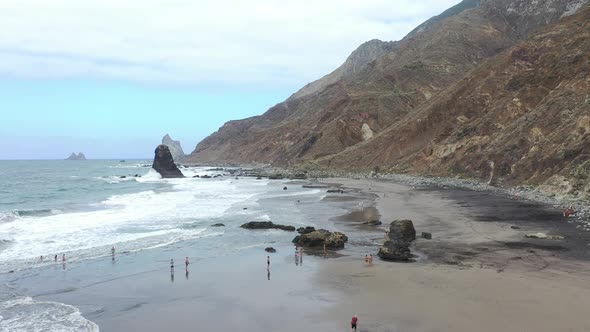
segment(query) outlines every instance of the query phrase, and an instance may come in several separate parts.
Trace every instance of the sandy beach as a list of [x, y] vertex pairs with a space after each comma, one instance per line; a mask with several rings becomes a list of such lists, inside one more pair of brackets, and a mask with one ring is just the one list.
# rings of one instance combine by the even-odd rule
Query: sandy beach
[[[117, 254], [113, 261], [110, 256], [76, 262], [26, 270], [0, 276], [1, 281], [38, 301], [54, 301], [78, 307], [83, 316], [98, 324], [101, 331], [192, 331], [203, 329], [210, 331], [230, 331], [247, 328], [262, 331], [349, 331], [351, 315], [359, 314], [359, 332], [391, 331], [590, 331], [590, 322], [585, 315], [590, 303], [590, 245], [590, 236], [562, 218], [560, 211], [547, 206], [490, 193], [458, 189], [408, 186], [385, 180], [364, 179], [360, 180], [338, 178], [306, 181], [284, 181], [289, 188], [311, 184], [322, 188], [341, 188], [343, 193], [328, 193], [320, 203], [302, 206], [305, 218], [325, 218], [330, 228], [345, 231], [350, 240], [343, 250], [330, 252], [326, 255], [307, 249], [302, 257], [296, 257], [290, 240], [295, 233], [278, 233], [280, 241], [260, 244], [220, 256], [203, 256], [193, 250], [198, 240], [181, 242], [149, 250]], [[424, 231], [432, 233], [432, 240], [418, 238], [411, 248], [416, 257], [415, 263], [394, 263], [381, 261], [376, 254], [384, 239], [384, 227], [393, 219], [412, 219], [418, 234]], [[533, 231], [565, 236], [564, 240], [525, 239], [524, 235]], [[298, 195], [280, 198], [284, 204], [305, 204]], [[248, 232], [264, 241], [266, 233], [235, 228], [232, 232]], [[364, 254], [374, 254], [374, 266], [366, 266], [363, 261]], [[182, 259], [187, 251], [192, 253], [187, 275]], [[177, 257], [174, 275], [170, 274], [169, 257]], [[362, 222], [381, 219], [382, 226], [366, 226]], [[348, 213], [338, 215], [335, 206], [346, 206]], [[263, 248], [270, 244], [278, 253], [267, 254]], [[271, 205], [278, 204], [270, 198], [260, 202]], [[271, 257], [270, 271], [266, 265], [266, 255]]]
[[[417, 239], [411, 249], [418, 255], [418, 263], [393, 263], [376, 260], [374, 266], [364, 266], [362, 257], [347, 257], [330, 261], [323, 265], [317, 279], [319, 283], [342, 292], [344, 298], [329, 310], [327, 316], [343, 321], [354, 313], [359, 314], [359, 331], [590, 331], [590, 320], [585, 316], [590, 303], [590, 252], [590, 236], [562, 218], [560, 211], [530, 202], [522, 201], [485, 192], [437, 188], [414, 188], [379, 180], [330, 179], [345, 187], [372, 193], [378, 196], [375, 205], [384, 223], [396, 219], [413, 219], [418, 235], [423, 231], [432, 232], [433, 240]], [[564, 240], [525, 239], [524, 234], [538, 232], [565, 236]], [[375, 240], [376, 246], [384, 240]]]

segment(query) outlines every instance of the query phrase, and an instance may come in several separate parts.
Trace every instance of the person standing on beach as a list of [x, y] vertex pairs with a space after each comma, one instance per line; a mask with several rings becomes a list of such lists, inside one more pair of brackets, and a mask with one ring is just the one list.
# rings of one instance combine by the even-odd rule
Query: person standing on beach
[[66, 257], [65, 254], [62, 254], [62, 262], [65, 262], [66, 261]]
[[369, 265], [371, 265], [372, 267], [373, 263], [373, 258], [372, 254], [369, 254]]
[[188, 271], [188, 265], [190, 264], [188, 256], [186, 256], [185, 262], [185, 266]]
[[112, 256], [116, 255], [115, 254], [115, 248], [116, 247], [112, 246], [111, 251]]
[[172, 258], [170, 261], [170, 266], [172, 272], [174, 269], [174, 261]]
[[57, 253], [54, 257], [54, 261], [57, 263], [58, 254], [57, 256]]
[[351, 320], [351, 327], [352, 331], [356, 331], [357, 329], [358, 318], [356, 314], [354, 315], [353, 316]]
[[369, 259], [368, 255], [365, 255], [365, 261], [364, 259], [366, 265], [367, 264], [369, 263]]
[[270, 266], [270, 256], [267, 256], [267, 268], [271, 267]]

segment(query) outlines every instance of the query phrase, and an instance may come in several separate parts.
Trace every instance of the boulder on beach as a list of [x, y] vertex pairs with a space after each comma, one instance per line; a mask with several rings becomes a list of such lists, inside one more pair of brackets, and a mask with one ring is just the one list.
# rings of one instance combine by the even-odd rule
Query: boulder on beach
[[416, 233], [413, 224], [411, 220], [394, 220], [390, 225], [387, 236], [387, 239], [383, 245], [379, 250], [378, 255], [382, 260], [405, 262], [411, 261], [412, 255], [409, 247], [412, 241], [416, 240]]
[[226, 226], [222, 223], [218, 223], [211, 225], [211, 227], [222, 227]]
[[326, 193], [339, 193], [341, 194], [345, 192], [341, 189], [330, 189], [326, 191], [328, 192]]
[[432, 239], [432, 234], [428, 232], [422, 232], [421, 235], [422, 238], [427, 239]]
[[173, 158], [168, 146], [160, 144], [155, 150], [155, 154], [154, 159], [152, 166], [163, 178], [183, 178], [184, 176], [178, 168], [174, 162]]
[[272, 247], [269, 247], [265, 248], [265, 251], [271, 253], [276, 253], [276, 249], [275, 249]]
[[278, 173], [277, 174], [273, 174], [269, 176], [268, 175], [268, 179], [273, 180], [280, 180], [284, 178], [282, 174]]
[[273, 222], [269, 221], [252, 221], [239, 226], [246, 229], [279, 229], [287, 231], [295, 231], [295, 227], [294, 226], [284, 225], [274, 224]]
[[323, 247], [325, 243], [326, 248], [335, 249], [342, 249], [344, 245], [348, 240], [347, 236], [341, 232], [331, 232], [324, 229], [318, 229], [320, 230], [315, 230], [308, 233], [305, 233], [295, 237], [292, 242], [300, 246], [309, 247]]

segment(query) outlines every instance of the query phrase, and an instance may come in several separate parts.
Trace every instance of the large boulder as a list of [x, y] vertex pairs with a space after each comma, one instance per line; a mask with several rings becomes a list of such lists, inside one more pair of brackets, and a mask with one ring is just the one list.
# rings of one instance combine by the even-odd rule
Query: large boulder
[[416, 233], [415, 229], [411, 220], [394, 220], [390, 225], [388, 235], [391, 240], [396, 241], [401, 241], [410, 242], [416, 240]]
[[339, 232], [331, 232], [324, 229], [321, 229], [305, 233], [295, 237], [292, 242], [300, 246], [309, 247], [323, 247], [325, 243], [326, 248], [335, 249], [342, 249], [344, 245], [348, 240], [347, 236], [343, 233]]
[[251, 229], [279, 229], [287, 231], [295, 231], [295, 227], [294, 226], [284, 225], [274, 224], [273, 222], [269, 221], [252, 221], [241, 225], [242, 228]]
[[416, 232], [411, 220], [394, 220], [390, 225], [388, 232], [387, 239], [383, 245], [379, 250], [378, 255], [381, 259], [391, 261], [406, 262], [411, 261], [412, 255], [409, 247], [412, 241], [416, 240]]
[[164, 178], [183, 178], [184, 176], [175, 164], [172, 156], [168, 146], [161, 144], [155, 150], [155, 154], [153, 163], [152, 167]]

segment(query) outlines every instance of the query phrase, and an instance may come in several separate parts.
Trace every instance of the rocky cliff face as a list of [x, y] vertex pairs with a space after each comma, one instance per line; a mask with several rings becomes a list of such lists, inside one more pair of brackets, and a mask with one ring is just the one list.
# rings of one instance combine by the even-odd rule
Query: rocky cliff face
[[73, 151], [72, 154], [65, 160], [86, 160], [86, 159], [85, 155], [81, 152], [80, 152], [77, 154], [76, 155]]
[[[358, 52], [336, 71], [306, 87], [260, 116], [226, 123], [221, 129], [201, 142], [189, 157], [190, 161], [218, 163], [223, 162], [263, 162], [281, 166], [300, 166], [337, 169], [368, 170], [378, 167], [384, 171], [453, 176], [460, 175], [488, 179], [494, 168], [494, 181], [511, 184], [530, 183], [536, 184], [567, 183], [572, 193], [585, 191], [571, 177], [571, 172], [587, 174], [588, 146], [587, 122], [589, 93], [587, 76], [588, 56], [587, 39], [588, 7], [583, 6], [588, 0], [480, 0], [466, 0], [448, 11], [426, 22], [399, 42], [384, 44], [371, 41], [366, 51]], [[558, 21], [547, 30], [537, 32]]]
[[167, 133], [162, 139], [161, 145], [162, 144], [168, 146], [173, 158], [176, 162], [182, 162], [186, 156], [181, 146], [181, 145], [180, 141], [173, 140]]

